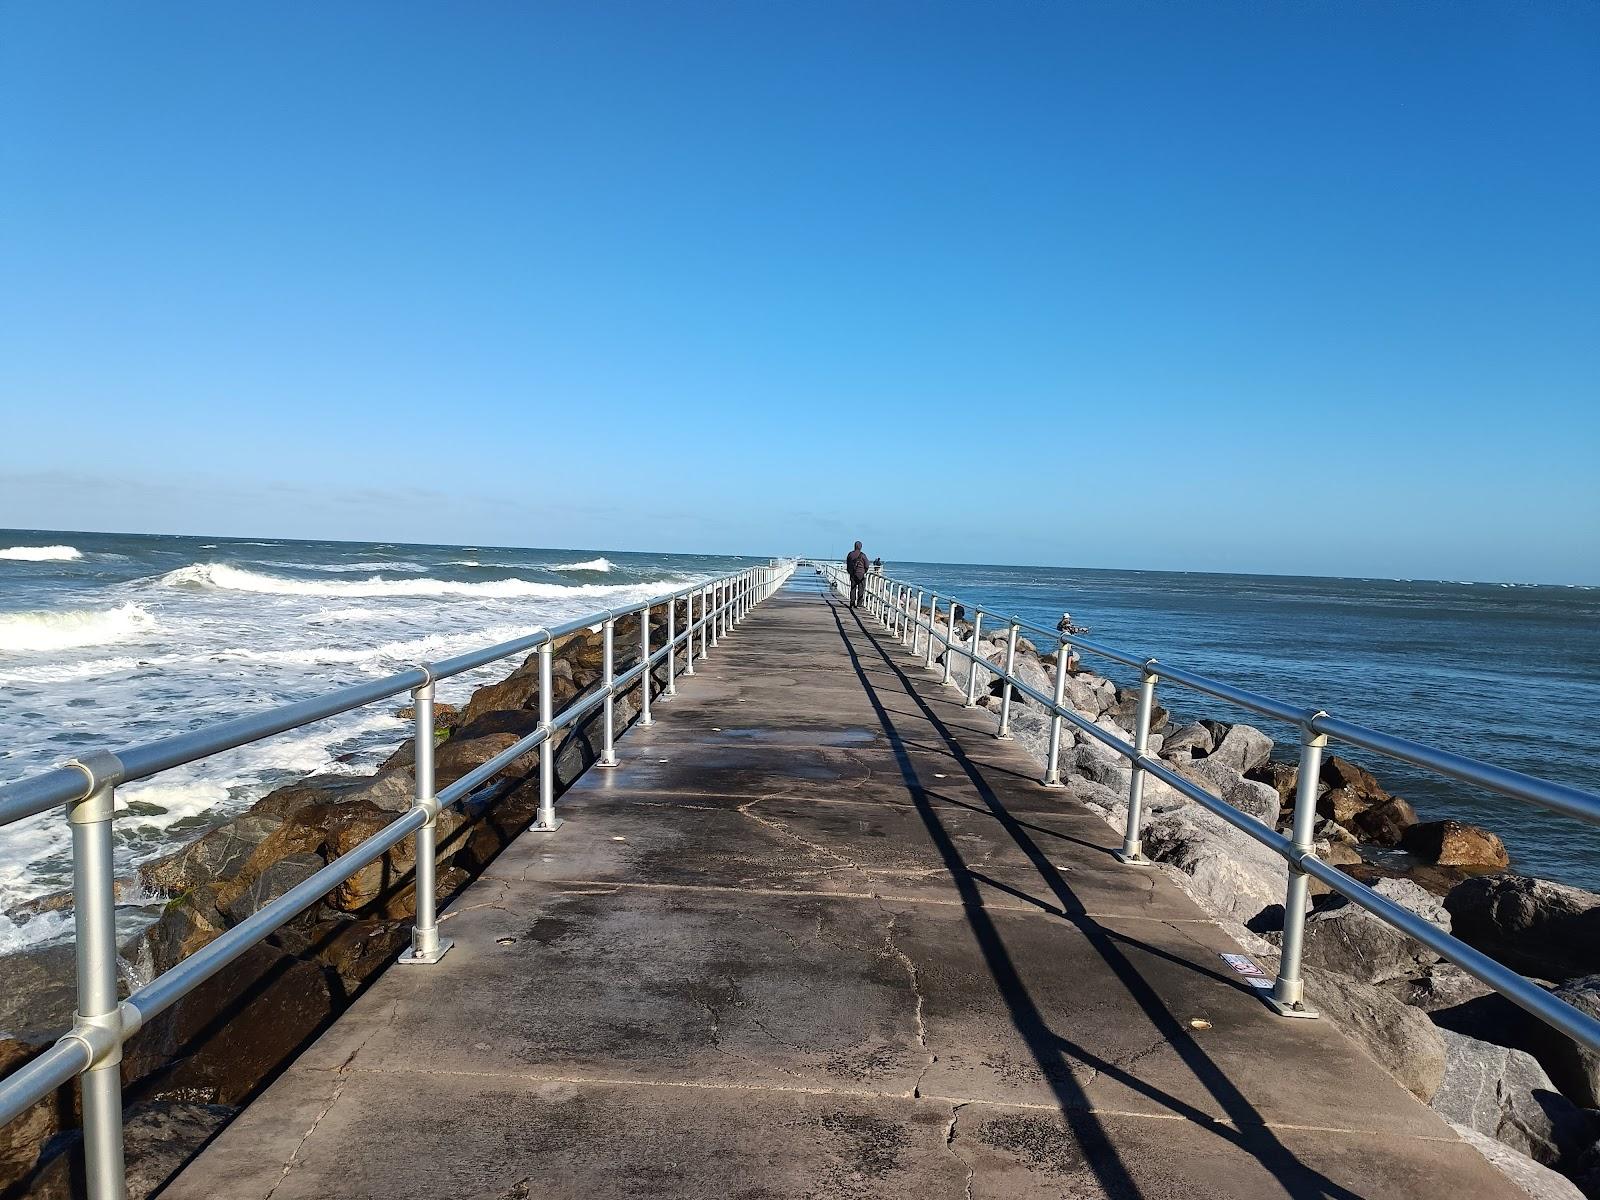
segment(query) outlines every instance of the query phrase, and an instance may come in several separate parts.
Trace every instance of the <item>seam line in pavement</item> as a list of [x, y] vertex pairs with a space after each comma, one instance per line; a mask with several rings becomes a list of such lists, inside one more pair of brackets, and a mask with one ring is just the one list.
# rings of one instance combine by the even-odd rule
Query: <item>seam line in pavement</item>
[[[547, 880], [528, 878], [509, 879], [500, 875], [490, 877], [500, 882], [540, 885], [561, 892], [574, 888], [589, 888], [612, 892], [627, 889], [726, 893], [744, 896], [754, 895], [790, 899], [833, 899], [960, 908], [972, 907], [960, 901], [896, 895], [887, 893], [827, 892], [730, 886], [726, 885], [661, 883], [632, 881], [575, 879]], [[1169, 923], [1215, 925], [1214, 921], [1206, 917], [1166, 917], [1137, 913], [1101, 911], [1066, 914], [1058, 911], [1047, 911], [1034, 904], [1012, 906], [995, 904], [979, 906], [999, 911], [1037, 915], [1072, 924], [1082, 920], [1123, 919], [1147, 920], [1165, 924]]]
[[[866, 1100], [926, 1101], [939, 1105], [969, 1105], [1060, 1114], [1063, 1110], [1059, 1104], [967, 1098], [930, 1092], [911, 1093], [794, 1085], [683, 1080], [643, 1080], [634, 1078], [567, 1074], [545, 1074], [534, 1071], [507, 1072], [431, 1069], [419, 1067], [413, 1063], [392, 1068], [350, 1065], [343, 1068], [344, 1074], [373, 1076], [410, 1075], [607, 1087], [628, 1087], [837, 1096]], [[1152, 1113], [1088, 1105], [1068, 1111], [1143, 1120], [1171, 1122], [1244, 1131], [1262, 1129], [1331, 1133], [1363, 1137], [1380, 1136], [1404, 1141], [1464, 1144], [1458, 1137], [1385, 1132], [1350, 1127], [1276, 1122], [1242, 1123], [1221, 1118], [1201, 1122], [1177, 1113]], [[316, 1077], [332, 1073], [332, 1069], [294, 1067], [290, 1072]]]

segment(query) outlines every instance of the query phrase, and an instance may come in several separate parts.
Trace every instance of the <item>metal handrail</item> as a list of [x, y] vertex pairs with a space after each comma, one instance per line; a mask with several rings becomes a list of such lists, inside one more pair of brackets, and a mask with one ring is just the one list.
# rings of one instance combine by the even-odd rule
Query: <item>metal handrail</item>
[[[123, 1045], [138, 1029], [290, 920], [411, 835], [416, 838], [415, 916], [410, 947], [398, 961], [408, 964], [436, 964], [452, 946], [438, 936], [435, 867], [437, 814], [466, 798], [512, 762], [601, 706], [604, 710], [601, 766], [615, 766], [615, 698], [640, 683], [639, 725], [652, 725], [650, 675], [664, 658], [667, 676], [659, 698], [675, 696], [679, 649], [684, 650], [684, 675], [790, 576], [795, 565], [773, 563], [705, 580], [624, 608], [605, 609], [501, 643], [279, 708], [113, 752], [100, 752], [0, 788], [0, 828], [63, 804], [72, 827], [78, 1003], [73, 1027], [50, 1048], [0, 1082], [0, 1124], [8, 1123], [75, 1076], [81, 1076], [85, 1170], [90, 1200], [120, 1200], [125, 1194], [119, 1066]], [[413, 697], [415, 804], [391, 823], [118, 1002], [111, 827], [116, 787], [403, 693]], [[538, 654], [538, 722], [535, 730], [441, 790], [434, 789], [434, 688], [439, 681], [529, 650]], [[552, 662], [555, 641], [583, 629], [603, 630], [603, 672], [595, 690], [553, 713]], [[554, 811], [554, 754], [539, 757], [539, 804], [531, 832], [553, 833], [562, 823]], [[638, 617], [640, 661], [620, 674], [613, 669], [616, 621]], [[651, 611], [665, 606], [667, 637], [660, 647], [651, 647]], [[677, 629], [677, 602], [686, 602], [686, 625]]]
[[[952, 683], [952, 660], [959, 655], [970, 663], [965, 689], [967, 706], [975, 706], [979, 665], [1003, 682], [997, 738], [1008, 738], [1012, 694], [1019, 691], [1051, 714], [1043, 786], [1060, 788], [1060, 742], [1063, 721], [1105, 745], [1131, 765], [1124, 842], [1116, 857], [1128, 866], [1148, 866], [1139, 833], [1145, 776], [1154, 777], [1286, 859], [1288, 877], [1279, 972], [1266, 1002], [1283, 1016], [1316, 1017], [1304, 1002], [1301, 964], [1310, 881], [1313, 877], [1368, 912], [1447, 959], [1489, 987], [1589, 1049], [1600, 1051], [1600, 1020], [1560, 1000], [1541, 987], [1317, 857], [1313, 842], [1322, 755], [1332, 738], [1585, 821], [1600, 823], [1600, 795], [1475, 760], [1333, 717], [1321, 709], [1290, 704], [1160, 662], [1012, 617], [1000, 617], [1008, 631], [1004, 666], [989, 659], [980, 651], [983, 617], [997, 615], [921, 586], [872, 572], [862, 588], [867, 609], [933, 670], [936, 643], [944, 645], [943, 682]], [[1301, 750], [1290, 837], [1217, 798], [1147, 752], [1156, 685], [1164, 679], [1299, 727]], [[1141, 685], [1132, 744], [1123, 740], [1064, 703], [1071, 651], [1083, 650], [1139, 670]], [[1016, 640], [1024, 628], [1058, 641], [1053, 696], [1047, 697], [1015, 675]], [[807, 560], [838, 592], [849, 593], [850, 583], [836, 563]], [[953, 609], [959, 604], [972, 614], [970, 645], [958, 640]], [[946, 602], [944, 631], [939, 630], [939, 600]]]

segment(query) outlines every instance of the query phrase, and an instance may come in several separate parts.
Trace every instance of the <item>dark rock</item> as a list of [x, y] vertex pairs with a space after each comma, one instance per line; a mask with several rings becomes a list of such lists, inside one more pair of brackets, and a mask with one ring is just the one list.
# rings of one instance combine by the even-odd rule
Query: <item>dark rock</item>
[[1358, 815], [1379, 801], [1375, 801], [1357, 791], [1341, 787], [1324, 791], [1319, 794], [1316, 808], [1319, 814], [1348, 828], [1353, 826]]
[[75, 950], [72, 944], [35, 948], [0, 958], [0, 979], [4, 979], [4, 987], [0, 989], [0, 1036], [8, 1036], [28, 1042], [47, 1038], [51, 1040], [71, 1025], [76, 1007]]
[[[69, 1083], [55, 1094], [37, 1102], [9, 1123], [0, 1126], [0, 1194], [11, 1195], [10, 1188], [34, 1170], [41, 1148], [75, 1119], [76, 1085]], [[54, 1034], [47, 1038], [23, 1039], [0, 1036], [0, 1078], [4, 1078], [24, 1066], [53, 1042]], [[7, 964], [20, 955], [0, 962], [0, 971]]]
[[[238, 1110], [232, 1106], [194, 1103], [177, 1099], [137, 1103], [125, 1109], [123, 1129], [127, 1200], [147, 1200], [176, 1174]], [[81, 1135], [76, 1132], [50, 1147], [53, 1156], [30, 1183], [27, 1194], [30, 1200], [77, 1200], [86, 1194], [81, 1165]]]
[[[1581, 1107], [1600, 1110], [1600, 1054], [1581, 1045], [1542, 1022], [1534, 1022], [1531, 1049], [1563, 1094]], [[1600, 1018], [1600, 974], [1593, 974], [1568, 981], [1555, 989], [1555, 996], [1593, 1017]]]
[[1452, 917], [1456, 936], [1525, 974], [1559, 981], [1592, 973], [1600, 959], [1600, 896], [1577, 888], [1511, 874], [1471, 878], [1452, 889], [1444, 901]]
[[1264, 783], [1272, 787], [1279, 794], [1281, 806], [1286, 810], [1292, 809], [1296, 796], [1298, 776], [1298, 766], [1294, 764], [1269, 761], [1246, 772], [1246, 777], [1255, 781]]
[[[282, 825], [282, 815], [268, 811], [260, 811], [259, 806], [214, 829], [170, 855], [145, 864], [138, 869], [139, 878], [146, 887], [165, 893], [181, 893], [203, 884], [232, 878], [249, 860], [261, 843]], [[325, 794], [319, 789], [308, 789], [306, 794], [325, 799]], [[292, 790], [280, 787], [272, 797]]]
[[264, 906], [311, 877], [326, 864], [319, 855], [311, 853], [295, 853], [273, 862], [258, 874], [241, 890], [228, 901], [223, 910], [230, 924], [239, 924]]
[[1362, 840], [1373, 844], [1392, 847], [1401, 844], [1408, 830], [1416, 824], [1417, 816], [1411, 805], [1402, 798], [1391, 796], [1386, 800], [1363, 809], [1356, 813], [1352, 819], [1352, 828]]
[[1206, 718], [1202, 718], [1198, 723], [1204, 727], [1211, 733], [1214, 747], [1220, 745], [1225, 739], [1230, 727], [1227, 723]]
[[193, 889], [169, 904], [159, 919], [142, 934], [152, 975], [161, 973], [203, 947], [227, 929], [227, 922], [216, 903], [216, 888], [207, 886]]
[[1499, 870], [1509, 866], [1509, 856], [1501, 840], [1493, 832], [1468, 824], [1448, 819], [1411, 825], [1399, 842], [1404, 849], [1426, 862], [1439, 865], [1472, 869]]
[[267, 945], [254, 946], [159, 1016], [130, 1040], [125, 1051], [125, 1079], [150, 1077], [154, 1098], [177, 1098], [238, 1105], [303, 1048], [338, 1009], [324, 968]]
[[[512, 746], [523, 736], [512, 732], [502, 732], [469, 738], [454, 737], [440, 746], [435, 754], [435, 769], [436, 787], [442, 788], [462, 777]], [[501, 776], [518, 778], [530, 776], [537, 768], [539, 750], [537, 747], [522, 754], [500, 772]]]
[[1370, 772], [1342, 757], [1331, 755], [1324, 758], [1320, 775], [1321, 785], [1329, 789], [1344, 789], [1352, 793], [1365, 806], [1378, 803], [1387, 798], [1388, 794]]

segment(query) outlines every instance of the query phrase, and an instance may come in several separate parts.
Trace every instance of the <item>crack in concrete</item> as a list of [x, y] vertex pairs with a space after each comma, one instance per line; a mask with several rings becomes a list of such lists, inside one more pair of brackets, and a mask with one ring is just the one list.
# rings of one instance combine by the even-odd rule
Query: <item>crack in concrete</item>
[[975, 1168], [955, 1147], [959, 1114], [968, 1102], [953, 1104], [949, 1123], [946, 1129], [944, 1143], [945, 1151], [959, 1161], [966, 1171], [964, 1194], [965, 1200], [973, 1200], [975, 1175]]

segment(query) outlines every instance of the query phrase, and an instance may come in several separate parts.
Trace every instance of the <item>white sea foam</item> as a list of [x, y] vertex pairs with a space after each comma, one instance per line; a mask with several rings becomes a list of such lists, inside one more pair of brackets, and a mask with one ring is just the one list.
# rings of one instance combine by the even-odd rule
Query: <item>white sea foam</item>
[[114, 643], [147, 637], [159, 629], [156, 620], [149, 612], [131, 602], [110, 610], [72, 610], [61, 612], [28, 612], [0, 615], [0, 652], [28, 652], [53, 651]]
[[534, 627], [506, 625], [453, 634], [440, 634], [364, 647], [334, 646], [260, 650], [248, 648], [232, 648], [219, 651], [209, 657], [219, 661], [236, 660], [285, 665], [327, 665], [373, 663], [415, 663], [444, 658], [525, 635]]
[[0, 670], [0, 683], [21, 683], [44, 684], [70, 682], [75, 680], [92, 679], [124, 673], [151, 664], [146, 660], [129, 657], [115, 657], [71, 663], [57, 662]]
[[81, 559], [83, 554], [76, 547], [61, 545], [50, 546], [22, 546], [0, 549], [0, 560], [29, 561], [71, 561]]
[[267, 594], [337, 597], [385, 596], [410, 597], [462, 597], [488, 599], [532, 598], [537, 599], [561, 599], [580, 596], [600, 597], [633, 590], [635, 585], [561, 585], [513, 579], [472, 583], [424, 578], [409, 580], [386, 580], [375, 577], [360, 581], [316, 581], [291, 579], [252, 571], [224, 564], [192, 564], [161, 576], [158, 582], [167, 587], [206, 588]]
[[357, 622], [379, 619], [385, 614], [378, 610], [354, 606], [350, 607], [323, 610], [308, 618], [308, 623], [314, 624]]
[[593, 559], [575, 563], [552, 565], [549, 569], [553, 571], [572, 572], [578, 571], [604, 573], [612, 571], [614, 567], [610, 561], [603, 557]]

